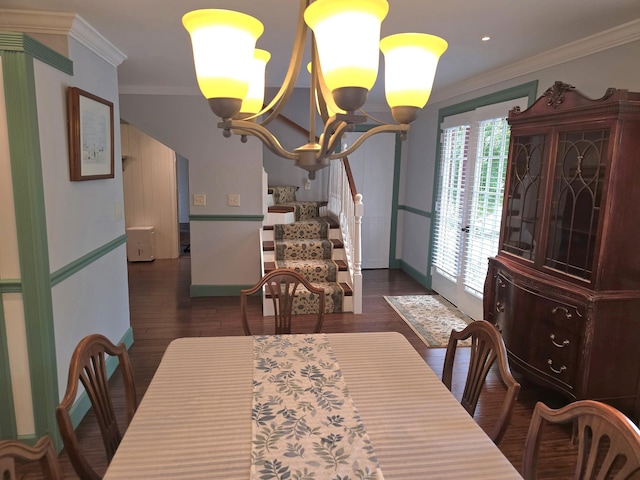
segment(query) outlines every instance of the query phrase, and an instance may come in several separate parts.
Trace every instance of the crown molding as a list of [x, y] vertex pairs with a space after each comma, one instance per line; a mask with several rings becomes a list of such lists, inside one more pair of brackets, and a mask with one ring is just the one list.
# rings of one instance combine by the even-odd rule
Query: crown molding
[[116, 67], [120, 65], [128, 56], [116, 47], [103, 36], [81, 17], [76, 14], [69, 36], [83, 45], [107, 62]]
[[431, 100], [433, 103], [442, 101], [507, 80], [531, 73], [619, 46], [640, 40], [640, 19], [598, 33], [530, 57], [523, 60], [469, 79], [433, 92]]
[[31, 10], [20, 10], [0, 9], [0, 29], [35, 34], [43, 34], [67, 36], [74, 39], [104, 60], [115, 67], [119, 66], [127, 57], [127, 56], [78, 15], [72, 13]]

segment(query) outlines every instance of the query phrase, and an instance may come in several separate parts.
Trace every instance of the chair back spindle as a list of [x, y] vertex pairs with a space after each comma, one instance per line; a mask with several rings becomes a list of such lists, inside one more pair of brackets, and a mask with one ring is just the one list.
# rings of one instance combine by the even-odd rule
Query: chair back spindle
[[247, 298], [259, 291], [264, 287], [267, 295], [272, 300], [274, 308], [274, 321], [275, 327], [273, 332], [277, 335], [291, 333], [294, 306], [297, 293], [303, 288], [309, 291], [313, 297], [318, 298], [318, 310], [313, 333], [319, 333], [322, 327], [325, 310], [325, 291], [320, 287], [313, 286], [303, 275], [294, 270], [285, 268], [279, 268], [267, 273], [253, 288], [241, 290], [240, 298], [242, 323], [245, 335], [251, 335], [247, 314]]
[[470, 415], [474, 416], [481, 392], [491, 367], [497, 361], [500, 377], [507, 390], [499, 416], [493, 428], [488, 434], [497, 445], [506, 432], [521, 385], [515, 380], [510, 370], [505, 346], [501, 336], [493, 324], [483, 320], [473, 322], [461, 331], [453, 330], [450, 336], [445, 357], [442, 379], [443, 383], [451, 390], [454, 363], [458, 342], [470, 338], [471, 342], [469, 364], [464, 390], [460, 402], [465, 409]]

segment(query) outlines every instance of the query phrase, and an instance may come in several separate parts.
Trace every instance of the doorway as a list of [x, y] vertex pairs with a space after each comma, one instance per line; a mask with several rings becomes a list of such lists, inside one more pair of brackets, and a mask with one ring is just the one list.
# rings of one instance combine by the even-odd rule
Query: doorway
[[[394, 186], [395, 153], [396, 147], [396, 135], [386, 134], [379, 134], [371, 137], [354, 152], [349, 157], [349, 162], [357, 190], [363, 196], [364, 214], [362, 221], [361, 241], [362, 249], [362, 269], [370, 269], [389, 268], [392, 205]], [[343, 141], [343, 150], [356, 141], [365, 132], [353, 132], [345, 134]]]
[[178, 206], [179, 238], [180, 256], [190, 256], [190, 233], [189, 210], [189, 164], [188, 159], [176, 153], [176, 167], [177, 189]]

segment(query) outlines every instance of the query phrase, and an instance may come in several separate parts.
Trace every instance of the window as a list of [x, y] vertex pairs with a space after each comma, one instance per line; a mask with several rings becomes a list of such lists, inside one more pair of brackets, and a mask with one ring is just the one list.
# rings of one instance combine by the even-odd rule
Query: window
[[[441, 136], [440, 163], [435, 210], [432, 263], [435, 268], [433, 275], [433, 288], [456, 305], [478, 302], [477, 312], [482, 310], [479, 300], [482, 296], [489, 258], [497, 253], [499, 237], [507, 162], [510, 130], [506, 118], [508, 111], [517, 105], [523, 108], [527, 106], [527, 97], [486, 106], [462, 113], [445, 117], [441, 125]], [[464, 300], [459, 297], [466, 295], [476, 298]], [[447, 282], [456, 287], [446, 287]]]

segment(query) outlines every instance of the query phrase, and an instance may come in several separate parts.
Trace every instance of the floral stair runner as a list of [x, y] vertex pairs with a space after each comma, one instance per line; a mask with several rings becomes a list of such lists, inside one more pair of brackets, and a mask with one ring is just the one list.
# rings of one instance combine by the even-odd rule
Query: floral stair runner
[[295, 221], [299, 221], [310, 220], [320, 216], [320, 207], [327, 204], [326, 202], [320, 201], [298, 201], [296, 198], [296, 192], [299, 187], [291, 186], [274, 186], [268, 187], [273, 199], [274, 206], [293, 208]]
[[[320, 217], [290, 224], [274, 225], [275, 263], [277, 268], [290, 268], [304, 275], [312, 284], [325, 290], [325, 313], [338, 313], [342, 311], [344, 291], [338, 282], [338, 276], [339, 267], [332, 259], [333, 244], [329, 239], [329, 223]], [[317, 312], [317, 301], [309, 297], [309, 292], [301, 286], [294, 302], [294, 312], [301, 314]]]
[[254, 376], [253, 387], [251, 480], [287, 479], [326, 479], [330, 480], [349, 479], [383, 480], [371, 442], [349, 393], [347, 386], [328, 339], [325, 335], [254, 336]]

